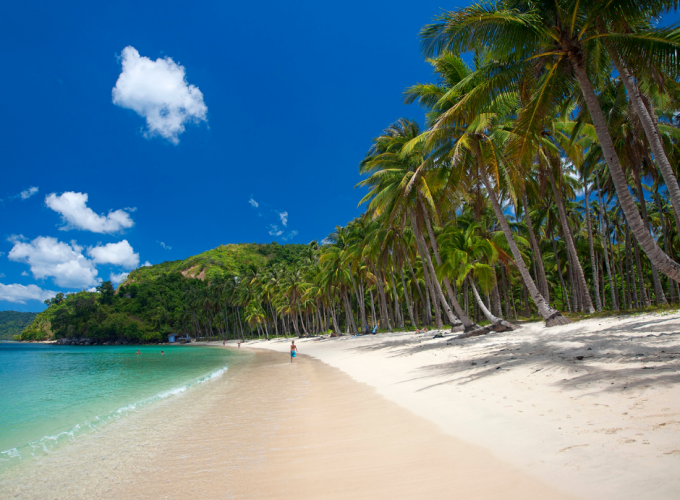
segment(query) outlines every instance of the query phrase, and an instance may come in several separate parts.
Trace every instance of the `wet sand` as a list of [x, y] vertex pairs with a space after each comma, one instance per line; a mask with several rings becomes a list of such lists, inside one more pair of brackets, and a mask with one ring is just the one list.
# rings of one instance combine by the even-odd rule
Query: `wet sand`
[[146, 411], [132, 415], [23, 468], [0, 480], [0, 498], [172, 498], [373, 499], [377, 498], [480, 499], [570, 498], [498, 459], [483, 448], [464, 442], [442, 432], [437, 426], [377, 394], [374, 388], [356, 381], [338, 369], [302, 354], [292, 366], [284, 353], [244, 351], [225, 376], [167, 400]]

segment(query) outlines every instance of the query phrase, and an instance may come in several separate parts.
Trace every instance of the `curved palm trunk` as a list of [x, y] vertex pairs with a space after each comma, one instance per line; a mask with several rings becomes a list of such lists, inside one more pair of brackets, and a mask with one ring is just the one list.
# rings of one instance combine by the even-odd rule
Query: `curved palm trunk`
[[598, 267], [595, 255], [592, 230], [590, 214], [588, 182], [587, 179], [584, 183], [584, 199], [585, 207], [586, 225], [588, 237], [591, 262], [593, 273], [594, 292], [596, 301], [596, 308], [598, 312], [602, 312], [602, 304], [599, 291], [599, 284]]
[[480, 309], [484, 315], [492, 324], [495, 331], [501, 331], [514, 330], [516, 327], [510, 323], [501, 318], [497, 317], [491, 313], [482, 300], [474, 283], [474, 280], [468, 276], [468, 280], [473, 292], [473, 294]]
[[487, 176], [481, 172], [480, 176], [491, 202], [496, 216], [500, 224], [523, 280], [533, 300], [537, 307], [539, 314], [544, 318], [547, 327], [555, 326], [570, 323], [569, 319], [561, 315], [561, 313], [549, 305], [539, 291], [530, 275], [525, 263], [514, 239], [507, 220], [502, 211], [500, 204], [496, 195]]
[[[434, 280], [430, 275], [430, 274], [425, 251], [421, 244], [420, 232], [418, 230], [413, 211], [411, 211], [411, 216], [410, 218], [416, 241], [416, 246], [422, 262], [424, 279], [429, 291], [429, 296], [434, 302], [433, 307], [435, 315], [435, 324], [438, 329], [443, 327], [438, 301], [438, 297], [435, 293], [433, 282]], [[431, 306], [428, 299], [427, 305], [428, 311], [431, 307]], [[427, 256], [429, 258], [429, 252]]]
[[[452, 288], [448, 277], [444, 275], [443, 281], [449, 297], [453, 306], [458, 321], [455, 323], [451, 322], [453, 329], [462, 325], [464, 330], [467, 331], [478, 327], [465, 313], [460, 305]], [[438, 244], [434, 235], [429, 218], [425, 209], [424, 203], [420, 200], [421, 205], [423, 212], [430, 241], [436, 260], [439, 266], [443, 264], [439, 253]]]
[[[416, 237], [422, 245], [422, 250], [425, 255], [431, 274], [431, 281], [443, 308], [452, 327], [451, 331], [453, 332], [456, 328], [463, 325], [461, 321], [454, 315], [444, 295], [436, 275], [428, 247], [420, 230], [415, 220], [414, 214], [412, 211], [412, 223], [416, 233]], [[471, 325], [463, 327], [465, 332], [478, 328], [479, 327], [470, 321]], [[440, 314], [436, 314], [439, 318], [438, 328], [442, 328], [441, 315]], [[439, 313], [439, 307], [436, 303], [436, 298], [435, 300], [435, 313]]]
[[663, 252], [646, 228], [629, 190], [628, 185], [617, 154], [602, 111], [595, 93], [579, 55], [566, 46], [565, 50], [570, 54], [569, 58], [577, 80], [581, 89], [615, 187], [622, 208], [628, 221], [630, 228], [643, 250], [657, 269], [676, 281], [680, 282], [680, 265]]
[[637, 86], [626, 67], [622, 63], [615, 50], [609, 47], [608, 51], [614, 64], [625, 87], [630, 101], [639, 119], [666, 185], [674, 212], [676, 224], [676, 229], [680, 235], [680, 188], [672, 167], [667, 156], [655, 121], [652, 117], [653, 113], [646, 106]]
[[580, 294], [584, 302], [583, 306], [587, 313], [591, 314], [595, 312], [587, 285], [583, 269], [578, 260], [578, 256], [567, 217], [563, 199], [553, 176], [549, 172], [548, 177], [558, 206], [558, 210], [563, 228], [563, 232], [571, 258], [574, 269], [580, 290]]
[[537, 271], [540, 291], [547, 303], [550, 303], [549, 289], [542, 257], [531, 219], [529, 214], [528, 205], [528, 201], [525, 193], [523, 193], [521, 197], [525, 215], [526, 222], [530, 237], [530, 241], [536, 258]]

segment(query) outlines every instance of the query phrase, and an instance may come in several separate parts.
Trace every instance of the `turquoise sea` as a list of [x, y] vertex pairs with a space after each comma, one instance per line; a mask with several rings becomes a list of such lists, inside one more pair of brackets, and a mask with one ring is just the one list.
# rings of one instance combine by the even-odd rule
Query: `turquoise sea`
[[154, 402], [171, 397], [224, 374], [234, 353], [230, 349], [196, 346], [63, 346], [0, 342], [0, 473], [18, 464], [47, 453], [74, 440], [81, 435], [123, 418], [130, 413], [152, 408]]

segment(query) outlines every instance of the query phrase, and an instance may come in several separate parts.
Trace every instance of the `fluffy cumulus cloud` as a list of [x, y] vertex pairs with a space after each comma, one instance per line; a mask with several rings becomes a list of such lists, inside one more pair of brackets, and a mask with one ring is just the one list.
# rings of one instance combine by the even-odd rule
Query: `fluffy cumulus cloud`
[[188, 84], [185, 77], [185, 68], [169, 58], [152, 60], [139, 54], [135, 48], [128, 46], [121, 52], [122, 71], [112, 91], [113, 104], [132, 110], [145, 119], [147, 124], [146, 136], [160, 136], [175, 144], [179, 142], [178, 136], [184, 132], [186, 123], [207, 121], [207, 107], [203, 100], [203, 94], [196, 86]]
[[0, 283], [0, 301], [5, 301], [20, 304], [24, 304], [30, 300], [34, 300], [42, 302], [55, 296], [57, 292], [48, 290], [44, 290], [36, 285], [32, 284], [26, 286], [19, 284], [11, 284], [7, 285]]
[[121, 283], [126, 279], [129, 274], [128, 272], [124, 272], [120, 273], [117, 274], [112, 272], [110, 275], [110, 280], [113, 284], [117, 285]]
[[284, 227], [286, 227], [288, 222], [288, 212], [286, 211], [282, 212], [278, 212], [281, 222]]
[[95, 264], [108, 264], [122, 267], [128, 269], [132, 269], [138, 266], [140, 261], [139, 254], [134, 252], [133, 248], [126, 239], [116, 243], [111, 243], [89, 248], [87, 253]]
[[82, 253], [83, 249], [74, 242], [68, 243], [61, 242], [51, 237], [38, 237], [28, 243], [18, 238], [13, 241], [14, 245], [8, 256], [10, 260], [28, 264], [35, 279], [54, 278], [54, 282], [59, 286], [69, 288], [80, 288], [92, 286], [98, 284], [97, 271], [93, 261], [86, 258]]
[[259, 207], [259, 203], [251, 197], [248, 202], [253, 208], [255, 208]]
[[151, 264], [148, 260], [144, 262], [141, 267], [149, 267], [153, 265]]
[[34, 186], [22, 191], [21, 190], [20, 196], [22, 200], [24, 200], [28, 199], [39, 192], [39, 188]]
[[62, 230], [77, 229], [91, 231], [97, 233], [113, 233], [131, 227], [135, 224], [127, 211], [122, 209], [111, 211], [106, 215], [99, 215], [87, 206], [88, 197], [88, 193], [65, 192], [60, 195], [53, 193], [46, 196], [45, 202], [48, 207], [60, 214], [65, 225], [59, 229]]

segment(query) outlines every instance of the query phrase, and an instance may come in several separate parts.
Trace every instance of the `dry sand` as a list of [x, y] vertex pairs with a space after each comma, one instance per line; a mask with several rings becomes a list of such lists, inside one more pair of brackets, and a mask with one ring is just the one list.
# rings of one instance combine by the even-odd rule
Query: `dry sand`
[[[577, 498], [596, 499], [680, 498], [680, 313], [641, 315], [588, 320], [546, 330], [540, 323], [527, 324], [518, 331], [459, 340], [401, 333], [323, 340], [298, 340], [300, 366], [307, 364], [310, 355], [372, 387], [386, 399], [436, 425], [443, 433], [490, 451], [493, 456], [535, 478]], [[247, 348], [263, 348], [287, 352], [289, 341], [255, 342], [246, 343]], [[484, 479], [491, 480], [495, 474], [487, 474]], [[546, 498], [529, 494], [525, 498]]]

